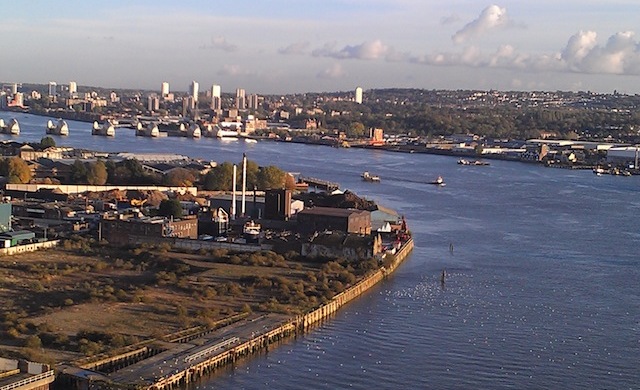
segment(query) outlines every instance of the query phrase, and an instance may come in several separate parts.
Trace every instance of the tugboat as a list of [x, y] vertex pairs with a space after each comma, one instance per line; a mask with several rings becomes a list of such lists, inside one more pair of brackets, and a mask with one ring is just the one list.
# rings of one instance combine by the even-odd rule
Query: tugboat
[[244, 224], [243, 230], [243, 234], [245, 239], [247, 243], [257, 243], [260, 234], [261, 226], [253, 221], [249, 221]]
[[68, 124], [63, 119], [59, 119], [57, 123], [55, 124], [50, 119], [47, 123], [46, 132], [46, 134], [58, 135], [63, 136], [67, 136], [69, 135], [69, 131]]
[[368, 171], [365, 171], [361, 176], [364, 181], [371, 182], [379, 182], [381, 181], [379, 176], [375, 175], [371, 175]]
[[427, 183], [429, 184], [439, 186], [445, 186], [446, 184], [443, 179], [442, 176], [438, 176], [436, 179], [430, 182]]

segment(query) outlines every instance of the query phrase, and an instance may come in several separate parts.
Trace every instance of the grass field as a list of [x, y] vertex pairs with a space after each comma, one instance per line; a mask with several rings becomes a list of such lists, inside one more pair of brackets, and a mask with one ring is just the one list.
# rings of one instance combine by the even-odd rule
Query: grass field
[[0, 300], [2, 307], [0, 314], [0, 356], [27, 358], [33, 360], [54, 363], [76, 360], [147, 340], [156, 339], [194, 326], [207, 327], [222, 319], [242, 312], [275, 312], [288, 314], [301, 313], [325, 302], [377, 266], [374, 260], [354, 264], [338, 259], [309, 260], [290, 254], [285, 257], [273, 252], [233, 253], [223, 250], [193, 253], [175, 252], [165, 245], [123, 249], [113, 248], [80, 238], [65, 241], [59, 248], [13, 256], [0, 257]]

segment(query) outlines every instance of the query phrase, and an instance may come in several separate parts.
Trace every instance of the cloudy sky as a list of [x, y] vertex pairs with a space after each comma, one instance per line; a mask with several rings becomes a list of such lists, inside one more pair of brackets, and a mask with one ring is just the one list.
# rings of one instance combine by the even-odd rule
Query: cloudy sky
[[471, 0], [244, 0], [225, 1], [205, 0], [111, 0], [102, 2], [32, 0], [28, 1], [2, 1], [0, 8], [0, 82], [68, 83], [71, 79], [82, 85], [122, 88], [159, 89], [162, 81], [168, 81], [172, 91], [186, 91], [191, 80], [199, 81], [202, 90], [218, 83], [226, 93], [242, 87], [249, 93], [270, 94], [304, 92], [346, 91], [361, 85], [364, 89], [399, 87], [434, 89], [575, 90], [606, 92], [640, 93], [640, 39], [634, 32], [640, 28], [640, 3], [636, 0], [506, 0], [494, 2]]

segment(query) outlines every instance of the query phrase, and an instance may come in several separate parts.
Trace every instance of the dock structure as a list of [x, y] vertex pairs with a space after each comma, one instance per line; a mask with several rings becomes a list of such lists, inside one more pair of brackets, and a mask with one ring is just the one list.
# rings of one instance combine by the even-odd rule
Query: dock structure
[[310, 186], [330, 192], [339, 189], [340, 187], [339, 183], [331, 182], [326, 180], [310, 177], [299, 177], [299, 181], [307, 184]]
[[0, 358], [0, 390], [44, 390], [49, 389], [49, 385], [55, 381], [55, 372], [48, 365], [21, 360], [8, 359], [4, 358]]
[[91, 385], [91, 388], [129, 388], [153, 390], [169, 390], [191, 383], [206, 375], [211, 373], [246, 356], [268, 349], [270, 345], [295, 335], [303, 334], [331, 316], [344, 305], [359, 296], [391, 274], [409, 254], [413, 248], [413, 240], [409, 237], [385, 265], [362, 280], [333, 297], [330, 301], [307, 313], [293, 317], [283, 314], [270, 313], [261, 315], [255, 314], [248, 315], [213, 332], [196, 332], [196, 339], [182, 335], [177, 335], [169, 341], [158, 341], [139, 350], [131, 351], [123, 355], [101, 360], [99, 365], [86, 364], [78, 368], [69, 367], [61, 372], [61, 382], [74, 388], [80, 388]]

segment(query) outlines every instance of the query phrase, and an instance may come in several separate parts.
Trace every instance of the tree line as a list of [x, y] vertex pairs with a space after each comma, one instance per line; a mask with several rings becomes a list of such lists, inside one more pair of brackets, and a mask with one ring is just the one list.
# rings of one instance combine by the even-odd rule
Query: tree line
[[[78, 159], [69, 167], [68, 177], [54, 178], [47, 178], [49, 183], [59, 182], [61, 184], [116, 185], [162, 185], [174, 187], [196, 186], [206, 190], [216, 190], [227, 191], [233, 189], [233, 163], [225, 162], [212, 168], [205, 173], [192, 169], [181, 167], [174, 168], [163, 174], [147, 170], [141, 162], [135, 159], [129, 159], [118, 162], [100, 159], [90, 162], [82, 161]], [[273, 165], [261, 167], [256, 162], [248, 160], [246, 174], [248, 190], [261, 190], [283, 188], [293, 189], [295, 185], [293, 177], [278, 167]], [[0, 158], [0, 176], [5, 176], [7, 183], [29, 183], [33, 178], [33, 173], [28, 163], [19, 157]], [[242, 184], [242, 166], [240, 162], [237, 172], [236, 183], [238, 189]]]

